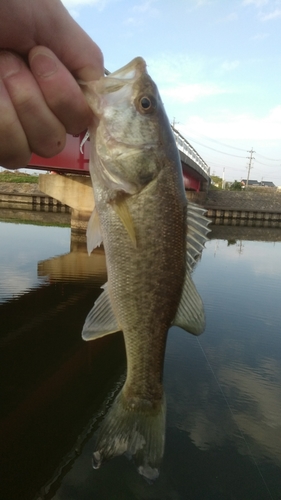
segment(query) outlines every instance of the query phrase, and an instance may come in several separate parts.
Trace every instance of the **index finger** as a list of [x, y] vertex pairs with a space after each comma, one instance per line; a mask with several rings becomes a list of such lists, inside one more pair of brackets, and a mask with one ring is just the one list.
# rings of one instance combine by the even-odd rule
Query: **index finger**
[[92, 113], [80, 88], [77, 82], [72, 75], [48, 47], [36, 46], [29, 52], [29, 62], [32, 73], [38, 84], [48, 106], [63, 125], [68, 133], [77, 134], [86, 129], [90, 124], [92, 117]]

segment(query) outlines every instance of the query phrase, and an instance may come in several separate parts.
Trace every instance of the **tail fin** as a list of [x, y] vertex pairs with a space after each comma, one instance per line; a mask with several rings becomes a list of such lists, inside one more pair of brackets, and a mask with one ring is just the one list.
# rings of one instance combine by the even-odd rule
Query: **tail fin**
[[159, 468], [164, 451], [165, 435], [165, 424], [166, 406], [164, 398], [155, 410], [149, 401], [141, 400], [135, 400], [133, 404], [128, 402], [121, 391], [116, 398], [111, 408], [105, 418], [99, 431], [98, 439], [96, 445], [96, 450], [93, 454], [93, 468], [98, 469], [102, 463], [126, 452], [129, 456], [134, 458], [139, 473], [149, 480], [153, 480], [157, 478], [159, 474]]

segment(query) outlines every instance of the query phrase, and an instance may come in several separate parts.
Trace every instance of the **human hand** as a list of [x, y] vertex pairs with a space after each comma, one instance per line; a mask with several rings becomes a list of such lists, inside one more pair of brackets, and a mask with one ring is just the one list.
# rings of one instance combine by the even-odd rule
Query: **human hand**
[[87, 128], [92, 119], [92, 113], [75, 78], [87, 81], [96, 79], [103, 75], [103, 58], [100, 50], [70, 16], [59, 0], [0, 0], [0, 50], [0, 72], [0, 165], [10, 168], [17, 168], [28, 163], [32, 152], [45, 157], [52, 157], [63, 149], [67, 133], [78, 134]]

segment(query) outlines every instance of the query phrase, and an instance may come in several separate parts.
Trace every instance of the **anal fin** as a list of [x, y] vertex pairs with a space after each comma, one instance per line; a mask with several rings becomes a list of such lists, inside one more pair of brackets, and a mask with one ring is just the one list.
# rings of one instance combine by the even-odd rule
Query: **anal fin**
[[87, 341], [92, 340], [120, 331], [120, 328], [115, 317], [112, 307], [108, 291], [108, 287], [107, 283], [102, 287], [104, 290], [98, 298], [95, 303], [93, 307], [87, 316], [83, 327], [82, 334], [82, 338]]
[[203, 304], [202, 300], [190, 275], [189, 271], [187, 270], [183, 289], [180, 303], [176, 315], [172, 324], [181, 328], [192, 334], [196, 335], [200, 335], [204, 331], [205, 327], [205, 316]]

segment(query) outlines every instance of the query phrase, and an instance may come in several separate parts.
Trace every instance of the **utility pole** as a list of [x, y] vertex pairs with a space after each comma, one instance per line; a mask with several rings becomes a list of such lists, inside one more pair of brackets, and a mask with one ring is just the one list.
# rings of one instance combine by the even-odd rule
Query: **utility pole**
[[225, 189], [225, 167], [223, 167], [223, 171], [222, 182], [222, 189]]
[[173, 121], [172, 125], [174, 129], [175, 127], [175, 125], [180, 123], [178, 121], [177, 123], [175, 117], [173, 117]]
[[250, 153], [250, 157], [246, 157], [249, 159], [248, 171], [246, 184], [246, 188], [248, 187], [249, 177], [251, 168], [253, 168], [252, 165], [252, 160], [256, 159], [253, 157], [253, 153], [255, 153], [255, 152], [252, 147], [252, 149], [249, 151], [248, 152]]

